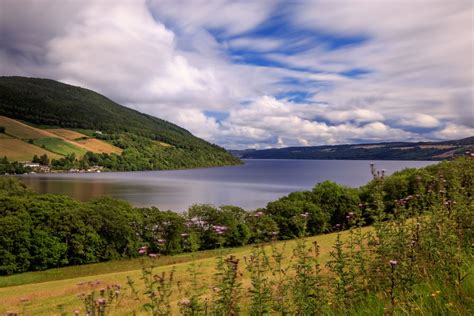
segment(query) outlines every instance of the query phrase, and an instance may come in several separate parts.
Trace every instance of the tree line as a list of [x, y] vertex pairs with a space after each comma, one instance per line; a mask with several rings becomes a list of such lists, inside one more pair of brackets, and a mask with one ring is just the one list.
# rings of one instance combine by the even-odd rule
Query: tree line
[[[410, 203], [410, 207], [424, 209], [429, 202], [422, 199], [411, 199], [406, 197], [419, 195], [436, 197], [438, 193], [433, 181], [443, 174], [443, 196], [455, 201], [460, 195], [472, 202], [474, 195], [474, 160], [464, 157], [454, 161], [444, 162], [421, 169], [406, 169], [388, 177], [372, 168], [374, 180], [359, 188], [350, 188], [328, 181], [317, 184], [312, 190], [292, 193], [268, 204], [265, 208], [248, 212], [237, 206], [192, 205], [184, 214], [168, 211], [162, 211], [155, 207], [135, 208], [126, 202], [105, 197], [89, 202], [80, 202], [66, 196], [34, 193], [14, 177], [0, 177], [0, 274], [5, 275], [27, 271], [42, 270], [49, 268], [98, 262], [138, 256], [138, 250], [145, 245], [150, 252], [159, 252], [165, 254], [178, 254], [189, 249], [199, 250], [223, 247], [234, 247], [276, 239], [287, 240], [306, 234], [313, 235], [349, 228], [354, 214], [363, 219], [366, 224], [370, 224], [376, 215], [373, 210], [381, 210], [388, 215], [395, 213], [399, 201]], [[192, 247], [183, 246], [190, 243]]]

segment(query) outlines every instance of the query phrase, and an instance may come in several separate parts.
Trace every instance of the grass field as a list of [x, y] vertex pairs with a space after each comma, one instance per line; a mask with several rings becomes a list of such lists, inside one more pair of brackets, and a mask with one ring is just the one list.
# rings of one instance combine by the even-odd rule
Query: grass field
[[[140, 259], [134, 259], [73, 267], [69, 267], [38, 272], [32, 272], [6, 277], [0, 277], [0, 302], [4, 302], [0, 308], [0, 314], [4, 314], [9, 310], [20, 311], [22, 303], [27, 315], [50, 315], [58, 313], [57, 305], [64, 305], [65, 310], [69, 315], [76, 309], [83, 310], [82, 302], [76, 296], [81, 293], [87, 293], [95, 289], [99, 289], [111, 284], [120, 284], [125, 287], [127, 276], [131, 276], [139, 285], [141, 276], [140, 265]], [[243, 257], [249, 255], [251, 251], [251, 246], [222, 250], [205, 251], [196, 253], [196, 263], [199, 267], [201, 282], [207, 286], [211, 286], [216, 260], [216, 255], [222, 251], [228, 254], [233, 254], [243, 262]], [[159, 267], [155, 271], [169, 271], [175, 266], [175, 281], [186, 287], [190, 277], [188, 270], [192, 256], [188, 254], [158, 258]], [[308, 238], [308, 242], [317, 241], [320, 247], [322, 261], [326, 262], [329, 257], [329, 253], [336, 237], [336, 233]], [[140, 307], [143, 303], [124, 296], [113, 312], [114, 315], [129, 315], [131, 311]], [[288, 261], [291, 256], [291, 252], [295, 245], [295, 241], [289, 241], [285, 243], [279, 242], [278, 246], [283, 248]], [[242, 282], [245, 289], [250, 284], [248, 273], [242, 268]], [[173, 301], [176, 302], [183, 297], [175, 290], [173, 294]]]
[[106, 153], [110, 154], [113, 153], [117, 154], [121, 154], [122, 150], [122, 149], [105, 142], [98, 139], [92, 138], [87, 138], [89, 139], [76, 140], [75, 143], [76, 143], [83, 148], [89, 151], [95, 152], [98, 153]]
[[83, 156], [86, 152], [86, 150], [82, 148], [76, 146], [59, 138], [49, 137], [44, 138], [40, 138], [33, 141], [35, 146], [43, 147], [47, 150], [63, 156], [75, 153], [76, 157]]
[[5, 133], [12, 136], [16, 138], [27, 140], [54, 136], [55, 135], [47, 131], [36, 128], [30, 126], [13, 119], [8, 118], [4, 116], [0, 116], [0, 126], [2, 126], [6, 129]]
[[61, 157], [61, 156], [49, 151], [23, 141], [19, 139], [11, 138], [0, 138], [0, 156], [2, 157], [6, 156], [9, 160], [22, 162], [31, 161], [34, 155], [40, 156], [46, 153], [50, 159], [57, 159]]
[[56, 135], [62, 137], [60, 138], [65, 138], [71, 140], [75, 140], [84, 137], [88, 137], [88, 136], [75, 131], [64, 129], [47, 129], [47, 131], [52, 133]]
[[[4, 141], [0, 146], [0, 156], [7, 156], [8, 159], [14, 161], [30, 161], [34, 155], [42, 155], [46, 153], [50, 159], [57, 159], [68, 154], [74, 153], [79, 157], [83, 155], [88, 151], [98, 153], [121, 154], [122, 149], [100, 140], [93, 138], [88, 138], [89, 136], [80, 132], [66, 129], [42, 129], [33, 127], [13, 119], [4, 116], [0, 116], [0, 125], [6, 128], [5, 134], [0, 133], [0, 140], [9, 139], [17, 139], [14, 141]], [[33, 140], [33, 145], [27, 142]], [[40, 147], [44, 145], [44, 149]]]

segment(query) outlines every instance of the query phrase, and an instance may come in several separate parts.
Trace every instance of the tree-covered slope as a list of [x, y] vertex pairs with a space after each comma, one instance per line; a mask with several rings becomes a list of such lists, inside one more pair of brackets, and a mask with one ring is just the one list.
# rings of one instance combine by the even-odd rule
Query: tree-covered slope
[[474, 151], [474, 137], [471, 137], [459, 140], [436, 142], [425, 142], [413, 143], [405, 142], [339, 145], [329, 146], [317, 146], [297, 147], [277, 148], [261, 150], [241, 150], [231, 151], [236, 157], [247, 159], [340, 159], [363, 160], [367, 159], [374, 160], [440, 160], [462, 155], [467, 151]]
[[[49, 126], [97, 131], [102, 132], [96, 136], [124, 149], [123, 156], [128, 157], [128, 166], [134, 160], [140, 161], [139, 166], [132, 167], [114, 168], [127, 170], [144, 169], [166, 169], [225, 165], [238, 163], [238, 160], [234, 158], [221, 147], [214, 145], [194, 136], [186, 130], [176, 125], [155, 117], [141, 113], [118, 104], [94, 91], [61, 83], [53, 80], [21, 77], [0, 77], [0, 114], [5, 116], [41, 126]], [[167, 147], [159, 145], [159, 141], [171, 145]]]

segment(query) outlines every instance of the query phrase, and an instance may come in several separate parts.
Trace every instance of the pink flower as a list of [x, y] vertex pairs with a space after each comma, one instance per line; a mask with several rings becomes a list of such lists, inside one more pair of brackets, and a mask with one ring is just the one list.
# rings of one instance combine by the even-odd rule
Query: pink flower
[[96, 303], [99, 305], [105, 305], [106, 302], [104, 298], [100, 298], [98, 299], [97, 299]]
[[139, 248], [138, 253], [141, 254], [146, 254], [147, 252], [148, 247], [144, 246], [143, 246]]
[[157, 258], [157, 254], [153, 253], [150, 253], [148, 256], [151, 258]]
[[389, 262], [392, 267], [395, 267], [398, 263], [398, 261], [396, 260], [390, 260]]
[[158, 244], [163, 244], [167, 241], [164, 239], [158, 239], [157, 243], [158, 241]]

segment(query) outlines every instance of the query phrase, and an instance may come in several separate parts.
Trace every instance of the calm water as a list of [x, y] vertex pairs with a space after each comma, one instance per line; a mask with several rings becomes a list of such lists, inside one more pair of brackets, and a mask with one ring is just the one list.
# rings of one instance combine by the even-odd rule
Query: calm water
[[[244, 165], [239, 166], [188, 170], [166, 171], [123, 172], [84, 174], [63, 174], [27, 175], [20, 178], [29, 186], [40, 193], [50, 193], [65, 194], [81, 200], [87, 200], [102, 196], [108, 196], [126, 200], [136, 206], [156, 206], [163, 210], [185, 211], [192, 203], [209, 203], [217, 205], [229, 204], [237, 205], [249, 210], [264, 206], [269, 202], [294, 191], [311, 189], [316, 183], [326, 180], [331, 180], [341, 184], [355, 187], [365, 184], [370, 180], [369, 161], [327, 160], [246, 160]], [[409, 167], [422, 167], [434, 163], [422, 161], [373, 161], [378, 169], [385, 169], [388, 174]]]

